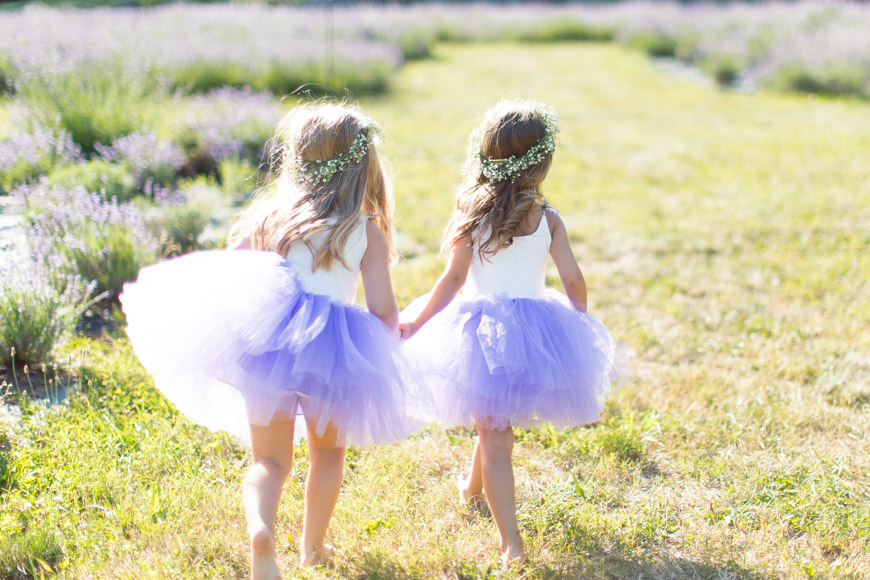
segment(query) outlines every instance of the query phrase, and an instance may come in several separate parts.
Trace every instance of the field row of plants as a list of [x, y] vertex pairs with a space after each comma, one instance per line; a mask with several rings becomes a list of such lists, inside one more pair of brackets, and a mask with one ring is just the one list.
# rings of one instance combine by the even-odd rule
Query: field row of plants
[[309, 92], [349, 91], [357, 95], [388, 90], [392, 74], [403, 61], [431, 56], [434, 42], [493, 41], [617, 41], [658, 56], [674, 57], [707, 70], [723, 85], [733, 84], [870, 97], [870, 7], [863, 3], [805, 0], [797, 2], [694, 4], [634, 1], [612, 4], [421, 4], [410, 6], [273, 6], [242, 4], [214, 6], [171, 5], [148, 9], [53, 9], [37, 6], [0, 14], [0, 88], [25, 94], [44, 92], [51, 80], [71, 73], [77, 76], [121, 78], [149, 86], [149, 91], [192, 90], [201, 91], [221, 86], [247, 86], [284, 95], [304, 85]]
[[[385, 91], [396, 68], [406, 60], [431, 56], [434, 42], [495, 41], [619, 41], [658, 56], [675, 56], [709, 70], [724, 84], [736, 82], [842, 94], [870, 95], [870, 7], [848, 3], [690, 5], [632, 2], [614, 5], [449, 5], [316, 7], [220, 6], [173, 5], [152, 9], [51, 9], [37, 6], [0, 14], [0, 85], [8, 92], [7, 123], [0, 125], [0, 194], [14, 192], [13, 211], [23, 214], [28, 259], [40, 265], [24, 276], [4, 275], [2, 309], [17, 312], [23, 295], [64, 303], [63, 311], [78, 313], [96, 297], [113, 298], [142, 265], [169, 253], [194, 249], [210, 220], [241, 200], [254, 186], [256, 170], [269, 156], [271, 129], [282, 113], [277, 97], [303, 86], [310, 95], [343, 90], [353, 94]], [[9, 363], [13, 345], [19, 361], [33, 363], [47, 356], [52, 340], [24, 331], [16, 316], [2, 316], [2, 359]], [[64, 325], [43, 324], [54, 336]]]
[[[520, 525], [532, 557], [524, 569], [499, 571], [495, 524], [487, 509], [467, 508], [456, 497], [455, 476], [467, 466], [474, 440], [472, 431], [429, 428], [398, 445], [349, 450], [343, 487], [328, 538], [336, 548], [329, 567], [304, 573], [296, 568], [307, 456], [304, 446], [295, 447], [297, 463], [279, 507], [276, 546], [285, 578], [473, 579], [584, 579], [861, 580], [870, 577], [870, 306], [866, 298], [870, 276], [870, 167], [863, 162], [870, 147], [870, 107], [863, 101], [721, 91], [668, 77], [641, 54], [612, 44], [456, 43], [437, 47], [438, 58], [412, 62], [398, 70], [390, 95], [362, 98], [361, 108], [384, 126], [387, 138], [378, 151], [395, 166], [396, 221], [403, 258], [390, 274], [401, 305], [430, 289], [440, 272], [439, 235], [450, 213], [470, 130], [482, 112], [503, 96], [531, 96], [551, 104], [561, 115], [560, 139], [544, 192], [560, 211], [588, 283], [591, 310], [638, 353], [634, 379], [609, 402], [600, 424], [558, 432], [548, 427], [518, 433], [514, 452]], [[0, 579], [51, 578], [248, 578], [251, 571], [240, 490], [249, 454], [238, 442], [195, 426], [174, 410], [140, 367], [120, 325], [94, 326], [53, 351], [57, 366], [0, 369]], [[158, 216], [206, 197], [231, 209], [244, 195], [244, 181], [230, 176], [256, 170], [239, 147], [220, 160], [216, 177], [164, 177], [191, 154], [171, 127], [184, 126], [191, 102], [208, 103], [217, 93], [175, 96], [150, 128], [105, 141], [90, 154], [57, 132], [52, 133], [71, 163], [129, 168], [132, 183], [160, 183], [112, 202], [87, 187], [37, 180], [0, 201], [21, 204], [30, 237], [77, 212], [109, 233], [123, 221], [149, 252], [163, 253]], [[51, 260], [77, 260], [81, 224], [64, 221], [67, 243], [18, 273], [36, 272]], [[65, 278], [72, 306], [103, 292], [83, 274]], [[63, 404], [46, 405], [29, 395], [49, 391], [67, 392]], [[132, 161], [135, 142], [162, 162]], [[0, 124], [13, 122], [4, 102], [0, 108]]]
[[[106, 316], [124, 283], [135, 278], [140, 268], [162, 257], [223, 243], [224, 225], [257, 185], [260, 166], [270, 160], [273, 128], [283, 109], [274, 96], [244, 89], [222, 88], [200, 95], [174, 98], [154, 110], [154, 125], [137, 123], [118, 112], [119, 118], [130, 122], [129, 131], [105, 142], [93, 141], [90, 154], [68, 129], [34, 124], [35, 130], [12, 132], [0, 145], [0, 187], [7, 191], [5, 212], [19, 217], [15, 235], [0, 241], [4, 259], [0, 279], [0, 365], [33, 365], [50, 360], [53, 347], [71, 333], [88, 309]], [[13, 104], [13, 117], [27, 120], [26, 112], [19, 116]]]
[[[809, 1], [796, 3], [702, 5], [632, 2], [610, 5], [549, 5], [425, 4], [412, 6], [276, 7], [233, 4], [217, 6], [172, 5], [151, 9], [53, 9], [37, 6], [0, 13], [0, 84], [7, 94], [4, 108], [8, 121], [0, 124], [0, 194], [12, 194], [11, 210], [22, 215], [27, 260], [40, 264], [25, 275], [4, 275], [2, 308], [10, 313], [20, 310], [22, 296], [40, 296], [46, 305], [62, 301], [64, 313], [79, 313], [97, 298], [112, 300], [141, 266], [167, 254], [196, 248], [206, 227], [246, 197], [257, 181], [257, 168], [270, 158], [272, 129], [282, 110], [278, 97], [300, 88], [307, 95], [380, 93], [388, 89], [394, 72], [404, 61], [431, 56], [434, 42], [497, 41], [618, 41], [657, 56], [674, 56], [709, 70], [722, 84], [740, 83], [841, 94], [870, 96], [870, 6]], [[19, 362], [36, 362], [47, 356], [53, 341], [22, 330], [21, 322], [11, 314], [0, 317], [2, 360], [10, 363], [14, 346]], [[56, 334], [65, 325], [37, 323]], [[76, 316], [64, 314], [59, 320], [77, 320]]]

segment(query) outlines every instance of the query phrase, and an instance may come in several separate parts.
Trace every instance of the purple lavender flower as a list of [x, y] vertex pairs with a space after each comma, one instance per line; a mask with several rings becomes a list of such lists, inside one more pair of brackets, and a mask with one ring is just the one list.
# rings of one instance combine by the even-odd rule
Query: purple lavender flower
[[184, 164], [185, 156], [182, 149], [169, 141], [160, 140], [156, 133], [136, 132], [116, 139], [111, 146], [96, 145], [97, 152], [105, 161], [125, 164], [134, 178], [137, 189], [151, 195], [155, 195], [155, 189], [171, 183]]
[[282, 112], [280, 104], [269, 93], [258, 93], [248, 89], [221, 88], [204, 95], [191, 97], [184, 100], [188, 112], [176, 130], [190, 146], [199, 148], [207, 153], [215, 163], [225, 158], [238, 156], [257, 161], [264, 157], [264, 145], [272, 134], [274, 125], [280, 120]]
[[81, 149], [73, 142], [69, 134], [65, 130], [42, 127], [37, 127], [31, 132], [15, 132], [0, 143], [0, 189], [9, 191], [16, 185], [38, 176], [54, 167], [76, 162], [82, 159]]
[[119, 294], [124, 283], [134, 279], [141, 267], [155, 261], [159, 256], [160, 243], [148, 228], [143, 211], [131, 203], [118, 203], [115, 199], [105, 200], [102, 195], [89, 192], [82, 187], [49, 186], [42, 182], [34, 186], [21, 188], [13, 193], [19, 200], [19, 204], [27, 210], [26, 234], [33, 254], [43, 256], [56, 255], [69, 273], [96, 283], [96, 291], [112, 298]]
[[55, 346], [72, 332], [79, 318], [92, 303], [94, 284], [86, 282], [79, 276], [69, 274], [50, 256], [29, 253], [20, 248], [13, 247], [4, 250], [4, 259], [0, 264], [0, 362], [6, 365], [14, 363], [19, 365], [46, 362]]

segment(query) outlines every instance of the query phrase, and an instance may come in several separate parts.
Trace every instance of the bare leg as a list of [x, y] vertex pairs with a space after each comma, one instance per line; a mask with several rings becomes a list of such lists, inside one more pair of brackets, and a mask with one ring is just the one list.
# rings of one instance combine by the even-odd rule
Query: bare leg
[[464, 503], [468, 503], [482, 496], [483, 488], [483, 482], [481, 466], [480, 438], [475, 443], [472, 457], [470, 473], [462, 472], [459, 477], [457, 483], [460, 499]]
[[276, 559], [274, 532], [275, 520], [283, 485], [292, 468], [294, 425], [294, 420], [273, 420], [267, 427], [251, 425], [252, 463], [243, 481], [243, 495], [252, 555], [252, 580], [275, 580], [281, 578]]
[[483, 428], [478, 423], [481, 468], [484, 491], [500, 535], [500, 547], [502, 562], [506, 565], [526, 559], [523, 544], [518, 527], [516, 511], [515, 486], [512, 464], [512, 452], [514, 441], [514, 435], [511, 427], [501, 430], [494, 430]]
[[339, 495], [343, 473], [345, 449], [337, 446], [336, 429], [330, 424], [322, 436], [318, 436], [309, 423], [307, 436], [308, 440], [310, 464], [305, 487], [305, 510], [300, 557], [300, 564], [304, 566], [320, 566], [327, 560], [332, 548], [323, 542]]

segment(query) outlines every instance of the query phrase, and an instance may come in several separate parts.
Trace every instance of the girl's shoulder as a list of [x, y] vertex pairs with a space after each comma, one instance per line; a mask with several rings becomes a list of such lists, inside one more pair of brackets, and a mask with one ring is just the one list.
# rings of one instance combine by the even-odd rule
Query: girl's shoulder
[[564, 227], [564, 225], [557, 209], [549, 205], [543, 205], [543, 214], [546, 218], [549, 231], [552, 238], [558, 229]]

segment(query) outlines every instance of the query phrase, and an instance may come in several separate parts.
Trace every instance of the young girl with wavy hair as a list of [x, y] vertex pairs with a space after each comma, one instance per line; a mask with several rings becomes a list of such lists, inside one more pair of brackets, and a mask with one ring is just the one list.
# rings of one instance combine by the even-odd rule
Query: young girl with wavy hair
[[[586, 424], [598, 420], [611, 383], [630, 351], [613, 339], [607, 327], [586, 312], [587, 296], [584, 278], [572, 253], [565, 225], [543, 196], [541, 188], [552, 161], [558, 127], [555, 113], [546, 105], [524, 101], [503, 101], [488, 111], [470, 139], [466, 171], [469, 179], [460, 187], [444, 239], [444, 248], [449, 254], [447, 267], [430, 294], [416, 300], [403, 312], [401, 329], [411, 353], [420, 363], [435, 398], [438, 420], [445, 426], [475, 426], [478, 434], [469, 472], [461, 474], [458, 483], [461, 500], [467, 502], [485, 494], [499, 532], [501, 557], [505, 565], [526, 558], [517, 520], [514, 479], [512, 467], [513, 427], [529, 427], [545, 421], [560, 427]], [[544, 286], [547, 256], [553, 259], [567, 296]]]
[[[194, 253], [143, 269], [136, 283], [127, 285], [121, 298], [128, 324], [127, 333], [140, 360], [153, 377], [157, 388], [191, 419], [214, 430], [226, 430], [250, 440], [252, 461], [242, 487], [252, 554], [252, 577], [256, 580], [281, 577], [276, 562], [274, 525], [282, 487], [292, 467], [295, 420], [300, 407], [306, 422], [310, 465], [305, 484], [305, 507], [299, 558], [301, 565], [319, 565], [329, 556], [325, 535], [341, 486], [345, 446], [397, 441], [406, 437], [415, 425], [407, 416], [415, 399], [408, 390], [415, 382], [406, 369], [397, 337], [398, 311], [390, 281], [389, 264], [395, 256], [392, 241], [392, 209], [388, 185], [375, 146], [381, 130], [356, 110], [339, 104], [294, 107], [280, 123], [280, 171], [274, 186], [261, 192], [232, 230], [231, 241], [237, 251], [210, 251]], [[367, 310], [353, 305], [359, 278], [363, 281]]]

